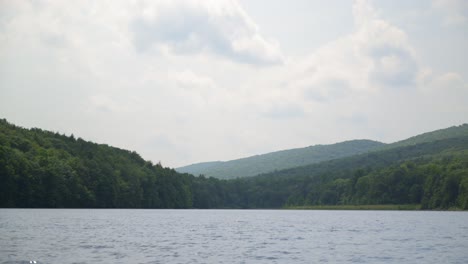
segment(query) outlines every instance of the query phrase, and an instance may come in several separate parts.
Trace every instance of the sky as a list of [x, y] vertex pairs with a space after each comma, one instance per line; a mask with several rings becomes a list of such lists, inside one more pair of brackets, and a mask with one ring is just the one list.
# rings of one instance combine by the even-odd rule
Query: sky
[[371, 139], [389, 143], [422, 133], [468, 122], [468, 1], [460, 0], [365, 1], [262, 0], [100, 1], [46, 1], [0, 0], [0, 117], [25, 128], [36, 127], [138, 152], [145, 159], [171, 167], [176, 167], [204, 161], [229, 160], [279, 150], [358, 139]]

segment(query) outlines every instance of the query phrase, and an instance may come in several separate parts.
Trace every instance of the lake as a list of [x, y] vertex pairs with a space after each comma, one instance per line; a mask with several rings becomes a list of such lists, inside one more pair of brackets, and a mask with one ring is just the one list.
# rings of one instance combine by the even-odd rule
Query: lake
[[297, 210], [152, 210], [114, 209], [0, 209], [0, 263], [72, 263], [318, 263], [468, 263], [468, 212], [406, 211], [319, 211]]

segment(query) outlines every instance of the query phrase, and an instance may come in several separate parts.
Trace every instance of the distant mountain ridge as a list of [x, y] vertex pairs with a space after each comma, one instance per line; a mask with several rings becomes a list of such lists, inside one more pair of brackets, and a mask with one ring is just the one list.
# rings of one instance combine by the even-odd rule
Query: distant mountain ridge
[[394, 143], [387, 144], [381, 148], [386, 149], [413, 145], [441, 140], [458, 137], [468, 135], [468, 124], [461, 124], [463, 125], [448, 127], [450, 128], [441, 129], [425, 133], [415, 136], [409, 138], [404, 140], [398, 141]]
[[183, 173], [189, 173], [195, 175], [204, 175], [210, 177], [214, 177], [222, 179], [228, 179], [254, 176], [259, 174], [296, 167], [298, 167], [349, 156], [365, 153], [379, 148], [386, 145], [380, 142], [369, 140], [353, 140], [327, 145], [316, 145], [303, 148], [299, 148], [279, 151], [238, 159], [224, 162], [220, 161], [198, 163], [182, 167], [176, 168], [176, 171]]
[[197, 163], [181, 167], [175, 169], [179, 172], [185, 173], [189, 173], [193, 175], [199, 175], [203, 174], [208, 170], [211, 168], [224, 163], [223, 161], [212, 161], [210, 162], [205, 162]]
[[468, 124], [463, 124], [458, 126], [454, 126], [425, 133], [403, 140], [388, 144], [370, 140], [354, 140], [328, 145], [319, 145], [273, 152], [229, 161], [218, 161], [198, 163], [176, 168], [176, 171], [183, 173], [189, 173], [195, 175], [203, 175], [223, 179], [227, 179], [249, 177], [270, 172], [292, 168], [305, 166], [330, 160], [376, 151], [413, 145], [458, 137], [468, 135]]
[[[292, 151], [297, 154], [313, 150], [320, 153], [322, 159], [334, 157], [323, 153], [341, 154], [361, 148], [365, 145], [378, 145], [368, 152], [261, 174], [253, 177], [225, 180], [181, 174], [172, 169], [144, 160], [135, 152], [86, 141], [81, 139], [35, 128], [25, 129], [9, 123], [4, 119], [0, 119], [0, 207], [51, 208], [263, 208], [289, 208], [330, 205], [399, 205], [411, 205], [421, 209], [468, 209], [468, 126], [464, 125], [427, 133], [388, 145], [365, 140], [345, 142], [326, 146], [316, 146]], [[257, 156], [265, 158], [280, 157], [289, 150]], [[216, 167], [223, 162], [203, 163], [204, 168]]]

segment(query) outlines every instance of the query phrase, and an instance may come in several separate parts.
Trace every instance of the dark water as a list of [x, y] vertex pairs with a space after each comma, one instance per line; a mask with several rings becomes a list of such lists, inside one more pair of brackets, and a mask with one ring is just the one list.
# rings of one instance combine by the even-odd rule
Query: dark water
[[0, 209], [0, 263], [29, 263], [32, 259], [39, 263], [315, 263], [319, 262], [340, 263], [468, 263], [468, 212], [344, 211], [238, 210], [120, 210], [26, 209]]

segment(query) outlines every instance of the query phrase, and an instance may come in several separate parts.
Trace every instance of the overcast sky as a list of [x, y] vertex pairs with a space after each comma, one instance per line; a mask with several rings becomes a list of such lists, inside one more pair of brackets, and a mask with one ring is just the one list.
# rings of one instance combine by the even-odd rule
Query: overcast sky
[[202, 161], [227, 160], [284, 149], [362, 138], [391, 142], [421, 133], [468, 122], [468, 1], [460, 0], [365, 1], [259, 0], [231, 1], [210, 0], [202, 1], [40, 1], [0, 0], [0, 117], [21, 126], [46, 129], [139, 152], [143, 158], [174, 167]]

